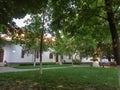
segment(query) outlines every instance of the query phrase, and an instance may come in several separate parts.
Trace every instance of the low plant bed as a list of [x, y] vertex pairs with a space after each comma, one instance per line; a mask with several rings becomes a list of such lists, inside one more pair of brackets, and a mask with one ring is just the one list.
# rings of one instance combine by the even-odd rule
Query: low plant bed
[[[31, 63], [30, 65], [21, 65], [13, 66], [13, 68], [22, 69], [29, 69], [36, 68], [40, 68], [40, 65], [38, 64], [35, 66], [34, 67]], [[71, 64], [61, 64], [63, 65], [57, 64], [43, 64], [42, 66], [43, 68], [56, 67], [60, 67], [67, 66], [71, 66]]]

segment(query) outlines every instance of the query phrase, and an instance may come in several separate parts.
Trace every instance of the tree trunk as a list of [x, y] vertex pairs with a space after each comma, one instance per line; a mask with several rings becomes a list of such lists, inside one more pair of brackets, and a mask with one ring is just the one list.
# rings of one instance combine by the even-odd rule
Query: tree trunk
[[63, 55], [61, 55], [60, 58], [60, 65], [64, 64], [63, 63], [62, 60], [63, 62]]
[[34, 50], [34, 68], [36, 65], [36, 50]]
[[41, 37], [40, 50], [40, 74], [42, 74], [42, 49], [43, 37], [43, 31], [42, 29]]
[[74, 65], [73, 60], [73, 54], [71, 59], [72, 61], [72, 67]]
[[119, 43], [120, 45], [119, 40], [119, 39], [115, 24], [115, 20], [114, 15], [112, 8], [112, 1], [110, 0], [105, 0], [106, 11], [107, 15], [107, 19], [109, 23], [109, 26], [112, 38], [112, 44], [114, 56], [114, 58], [118, 66], [118, 76], [119, 80], [118, 78], [119, 82], [119, 90], [120, 88], [120, 51], [119, 53], [120, 48], [119, 50], [120, 46]]
[[109, 22], [109, 26], [112, 38], [112, 44], [114, 55], [114, 57], [117, 63], [117, 65], [120, 65], [120, 59], [119, 46], [119, 39], [118, 34], [116, 29], [115, 22], [114, 14], [112, 10], [112, 6], [111, 2], [113, 1], [109, 0], [105, 0], [106, 9], [108, 24]]
[[79, 52], [80, 64], [82, 61], [82, 51], [79, 51]]
[[59, 62], [59, 58], [57, 57], [59, 57], [57, 53], [56, 55], [56, 61], [57, 65]]
[[44, 23], [45, 16], [43, 12], [43, 18], [42, 27], [43, 29], [41, 30], [40, 43], [40, 74], [44, 73], [42, 71], [42, 58], [43, 46], [43, 37], [44, 31], [43, 33], [44, 29]]

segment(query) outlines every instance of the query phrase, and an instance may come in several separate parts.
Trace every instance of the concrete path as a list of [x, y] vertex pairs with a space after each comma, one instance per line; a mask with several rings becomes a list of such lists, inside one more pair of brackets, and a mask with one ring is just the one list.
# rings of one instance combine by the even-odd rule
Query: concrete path
[[[14, 72], [21, 72], [26, 71], [39, 70], [39, 68], [29, 69], [18, 69], [10, 67], [0, 67], [0, 73]], [[60, 69], [65, 68], [78, 67], [89, 67], [86, 65], [82, 66], [84, 65], [72, 65], [74, 66], [69, 66], [55, 67], [43, 68], [43, 70], [54, 69]]]
[[[27, 71], [33, 70], [31, 69], [18, 69], [10, 67], [0, 67], [0, 73], [13, 72], [14, 72]], [[35, 70], [35, 69], [34, 68], [34, 70]], [[37, 70], [37, 69], [36, 68], [36, 70]]]
[[[39, 68], [31, 69], [18, 69], [10, 67], [0, 67], [0, 73], [15, 72], [19, 72], [26, 71], [39, 70]], [[53, 67], [47, 68], [43, 68], [43, 70], [54, 69], [67, 68], [73, 67], [71, 66], [67, 66], [65, 67]]]

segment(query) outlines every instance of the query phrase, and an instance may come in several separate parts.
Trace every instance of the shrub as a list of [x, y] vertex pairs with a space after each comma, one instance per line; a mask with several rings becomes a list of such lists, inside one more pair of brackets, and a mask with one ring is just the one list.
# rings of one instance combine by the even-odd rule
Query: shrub
[[80, 60], [77, 59], [73, 59], [73, 64], [80, 64]]

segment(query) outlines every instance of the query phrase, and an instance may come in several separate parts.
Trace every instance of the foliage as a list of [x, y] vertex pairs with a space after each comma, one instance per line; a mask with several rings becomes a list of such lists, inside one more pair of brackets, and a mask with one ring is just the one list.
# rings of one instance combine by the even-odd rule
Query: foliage
[[[57, 1], [51, 0], [47, 2], [47, 0], [41, 1], [39, 0], [35, 2], [33, 0], [31, 6], [31, 1], [23, 1], [23, 0], [20, 2], [15, 0], [10, 2], [9, 0], [5, 1], [2, 1], [0, 2], [2, 6], [1, 5], [1, 7], [4, 12], [3, 8], [7, 9], [6, 10], [7, 14], [5, 15], [7, 16], [9, 13], [9, 18], [6, 17], [7, 20], [3, 20], [6, 21], [8, 21], [14, 17], [20, 17], [25, 16], [26, 13], [31, 13], [31, 12], [35, 14], [39, 12], [39, 15], [44, 11], [46, 10], [48, 15], [47, 14], [47, 19], [49, 19], [50, 29], [51, 27], [50, 31], [52, 31], [52, 35], [54, 31], [57, 36], [57, 33], [62, 30], [64, 32], [68, 33], [69, 38], [72, 38], [74, 35], [74, 39], [77, 40], [76, 45], [79, 47], [74, 48], [80, 51], [89, 51], [90, 48], [93, 51], [96, 47], [97, 43], [100, 42], [109, 43], [108, 40], [110, 37], [110, 33], [108, 29], [108, 23], [105, 21], [107, 20], [104, 8], [105, 8], [104, 3], [102, 0], [95, 0], [90, 1], [88, 0], [82, 1], [84, 0], [79, 1], [73, 0], [67, 0], [63, 1], [61, 0]], [[117, 16], [119, 15], [118, 8], [119, 4], [116, 3], [120, 1], [116, 0], [118, 1], [114, 2], [115, 5], [113, 6]], [[80, 50], [82, 44], [84, 44], [84, 47], [81, 48], [84, 50]], [[1, 15], [1, 16], [5, 16], [2, 14], [6, 14], [5, 13], [1, 13]], [[5, 7], [2, 5], [3, 3], [7, 6]], [[39, 27], [39, 24], [36, 26]], [[33, 27], [35, 25], [34, 23]], [[118, 28], [120, 27], [118, 26], [117, 26]], [[19, 2], [19, 6], [18, 4]], [[120, 17], [116, 17], [118, 18]], [[119, 19], [115, 19], [117, 20]], [[31, 28], [33, 28], [32, 26]], [[33, 6], [35, 7], [32, 7]], [[103, 33], [104, 32], [106, 33]]]
[[31, 13], [38, 13], [38, 12], [40, 9], [45, 7], [48, 0], [43, 0], [45, 1], [39, 0], [35, 0], [37, 1], [31, 0], [20, 0], [22, 1], [14, 0], [0, 0], [0, 16], [1, 20], [0, 18], [0, 24], [8, 24], [8, 22], [12, 24], [13, 23], [11, 23], [13, 18], [21, 18], [25, 16], [26, 14]]
[[71, 55], [76, 52], [74, 47], [75, 45], [73, 36], [72, 38], [67, 36], [67, 33], [61, 32], [59, 32], [56, 36], [54, 44], [52, 46], [53, 50], [54, 48], [54, 52], [55, 54], [64, 55]]
[[[52, 10], [51, 14], [52, 21], [51, 19], [51, 24], [50, 26], [53, 31], [56, 32], [56, 36], [57, 35], [59, 31], [69, 33], [65, 35], [68, 35], [70, 39], [71, 38], [74, 37], [75, 41], [73, 42], [77, 45], [72, 45], [72, 47], [75, 47], [75, 50], [84, 52], [89, 51], [91, 51], [92, 54], [95, 49], [96, 49], [97, 45], [98, 42], [105, 41], [105, 39], [111, 38], [110, 37], [110, 32], [106, 29], [108, 29], [108, 25], [107, 27], [106, 22], [104, 11], [101, 10], [104, 8], [103, 3], [99, 2], [96, 2], [99, 0], [93, 1], [87, 1], [89, 0], [83, 1], [69, 0], [62, 2], [64, 1], [60, 0], [58, 1], [53, 1], [49, 2], [51, 6]], [[104, 29], [105, 33], [102, 33]], [[101, 16], [102, 14], [102, 18]]]
[[[61, 31], [65, 33], [63, 34], [66, 34], [66, 38], [69, 39], [73, 38], [74, 36], [74, 40], [72, 42], [73, 45], [66, 45], [70, 47], [69, 48], [65, 48], [65, 52], [63, 53], [67, 53], [73, 51], [73, 54], [76, 50], [79, 52], [86, 52], [93, 53], [94, 50], [96, 50], [98, 43], [101, 42], [108, 48], [111, 48], [111, 45], [114, 45], [113, 46], [117, 44], [119, 46], [117, 42], [119, 38], [117, 37], [120, 32], [119, 29], [119, 23], [120, 15], [119, 17], [120, 9], [119, 11], [120, 2], [119, 0], [113, 1], [115, 0], [109, 0], [111, 1], [104, 0], [79, 0], [81, 1], [73, 0], [56, 0], [58, 1], [51, 0], [47, 0], [41, 1], [43, 0], [37, 0], [36, 2], [32, 1], [25, 1], [22, 0], [21, 2], [14, 0], [10, 1], [10, 0], [5, 1], [3, 0], [1, 1], [0, 2], [1, 7], [0, 5], [1, 10], [0, 17], [2, 17], [0, 22], [2, 23], [1, 25], [6, 22], [11, 24], [13, 23], [10, 23], [13, 17], [15, 18], [25, 16], [27, 12], [28, 13], [32, 13], [42, 15], [40, 14], [44, 11], [47, 12], [47, 21], [46, 21], [49, 27], [49, 31], [53, 33], [52, 34], [56, 35], [58, 41], [57, 44], [59, 42], [58, 38], [60, 38], [58, 34], [60, 30]], [[114, 23], [110, 25], [116, 24], [114, 25], [116, 25], [114, 29], [112, 30], [110, 29], [109, 31], [109, 26], [111, 27], [109, 24], [108, 15], [105, 13], [109, 13], [109, 15], [113, 15], [113, 20], [111, 17], [111, 19]], [[62, 45], [60, 49], [58, 45], [57, 47], [56, 45], [55, 50], [59, 49], [58, 50], [57, 52], [62, 53], [63, 48]], [[113, 50], [116, 57], [120, 56], [115, 53], [118, 53], [118, 49], [117, 49], [113, 47]], [[70, 40], [69, 42], [68, 40], [66, 44], [71, 44]], [[61, 42], [66, 42], [66, 41], [61, 39], [60, 43]], [[70, 48], [71, 47], [72, 47], [74, 46], [74, 50]], [[7, 15], [5, 19], [3, 16]], [[110, 47], [109, 47], [105, 44], [108, 44]], [[113, 44], [110, 44], [111, 42], [111, 40]], [[112, 34], [112, 39], [110, 39], [111, 37]], [[107, 1], [107, 4], [106, 5], [106, 1]], [[116, 29], [117, 27], [117, 31]]]
[[80, 64], [80, 60], [76, 59], [73, 59], [73, 64], [78, 64], [79, 65]]
[[[97, 45], [100, 41], [101, 42], [104, 44], [111, 44], [111, 40], [112, 42], [114, 54], [116, 57], [116, 60], [119, 61], [119, 60], [117, 57], [120, 56], [120, 55], [116, 55], [120, 52], [117, 51], [119, 50], [118, 47], [114, 48], [115, 45], [119, 46], [118, 40], [119, 38], [117, 37], [119, 33], [119, 17], [118, 13], [120, 12], [119, 8], [120, 4], [119, 5], [120, 1], [118, 0], [114, 1], [112, 0], [106, 1], [108, 0], [82, 0], [78, 1], [74, 0], [69, 0], [61, 1], [63, 0], [55, 1], [51, 0], [49, 5], [51, 6], [51, 21], [50, 28], [57, 33], [60, 31], [66, 32], [69, 33], [69, 36], [73, 37], [73, 35], [76, 38], [77, 42], [76, 42], [78, 47], [79, 46], [82, 44], [86, 44], [83, 49], [84, 51], [85, 52], [92, 51], [97, 49]], [[115, 28], [111, 30], [111, 27], [117, 27], [117, 29]], [[109, 13], [109, 19], [106, 13]], [[112, 24], [109, 24], [110, 22], [111, 19]], [[106, 3], [107, 1], [107, 7], [106, 5], [105, 1]], [[76, 37], [80, 37], [79, 39], [77, 38]], [[110, 39], [111, 37], [112, 35], [112, 39]], [[83, 51], [81, 50], [79, 49], [79, 51]], [[115, 22], [116, 26], [114, 24]], [[79, 40], [79, 43], [78, 41]], [[86, 43], [87, 42], [89, 43]]]
[[31, 18], [30, 22], [31, 20], [31, 24], [25, 27], [25, 33], [26, 31], [25, 38], [25, 42], [26, 40], [25, 45], [25, 46], [31, 49], [38, 50], [39, 50], [40, 46], [39, 48], [40, 42], [40, 37], [41, 39], [40, 35], [41, 37], [41, 32], [43, 28], [42, 29], [42, 25], [41, 18], [37, 15], [32, 15]]

